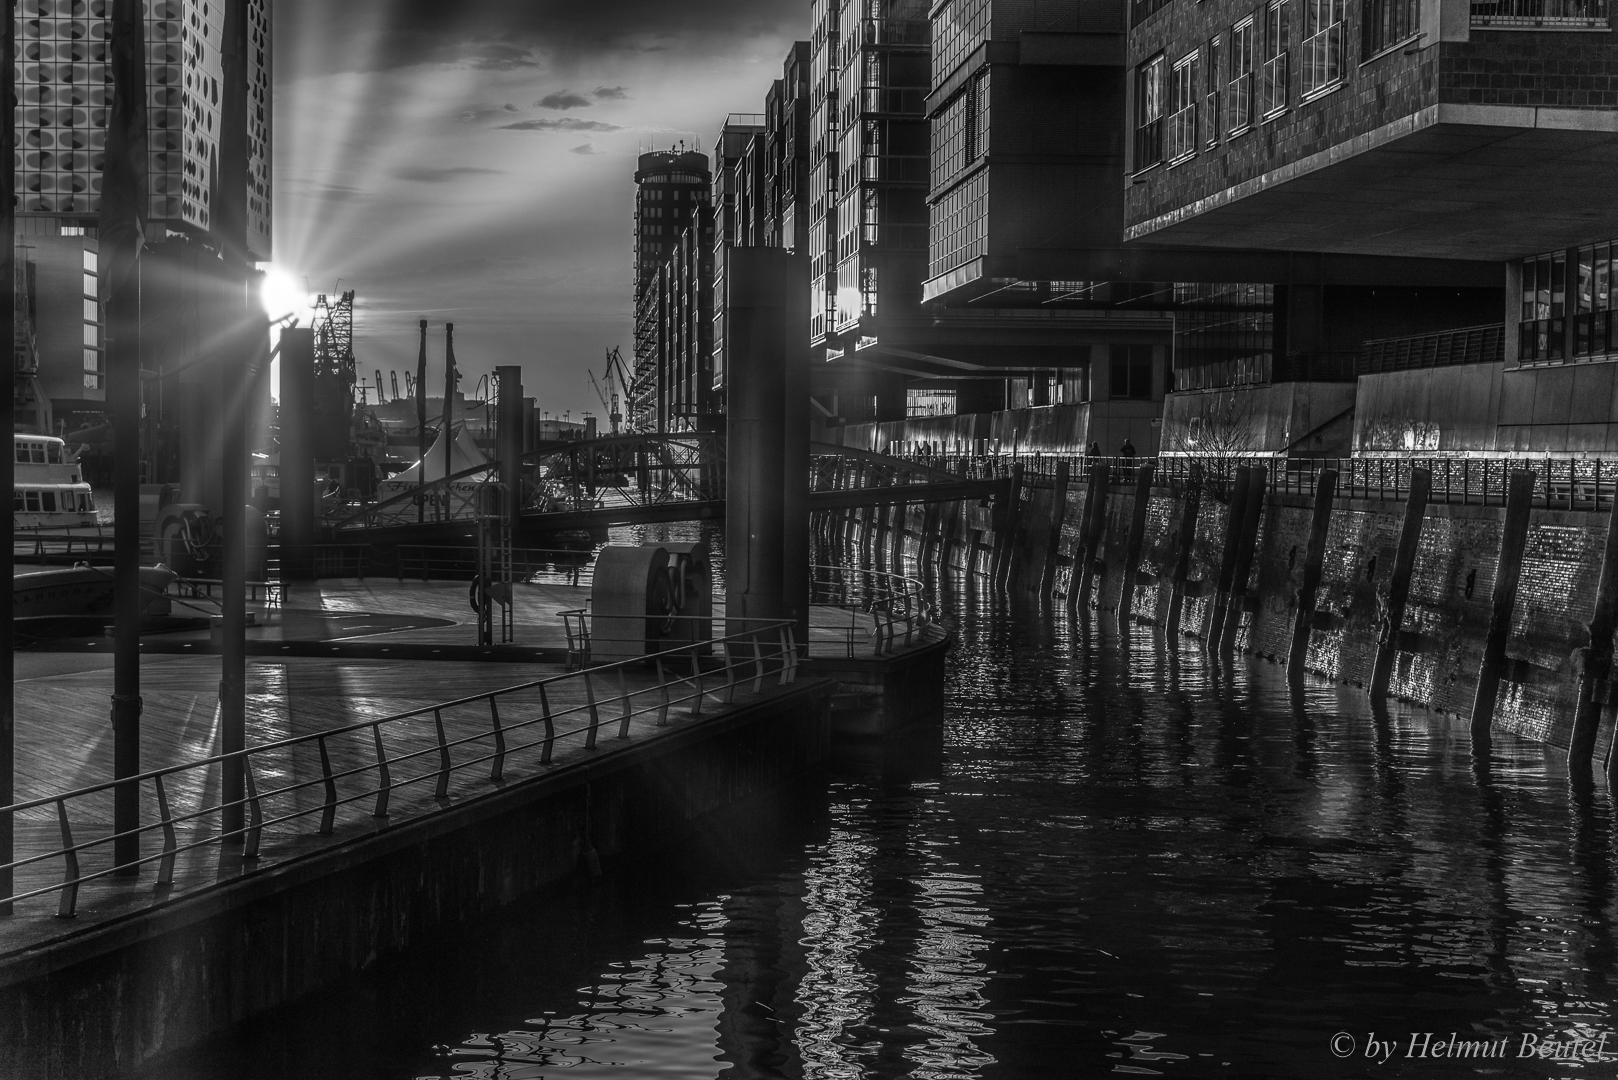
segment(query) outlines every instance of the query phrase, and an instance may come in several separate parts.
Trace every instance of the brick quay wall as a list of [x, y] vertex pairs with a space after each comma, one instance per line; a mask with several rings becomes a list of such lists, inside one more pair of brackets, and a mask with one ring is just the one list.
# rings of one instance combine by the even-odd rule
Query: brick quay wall
[[[929, 577], [946, 565], [1027, 600], [1073, 610], [1074, 562], [1082, 560], [1087, 493], [1083, 478], [1065, 484], [1029, 473], [1022, 484], [1013, 509], [973, 503], [867, 508], [816, 515], [817, 539], [860, 565]], [[1493, 727], [1558, 747], [1568, 746], [1610, 513], [1535, 509], [1531, 516]], [[1435, 503], [1424, 511], [1388, 686], [1388, 695], [1464, 719], [1472, 713], [1494, 597], [1506, 512], [1503, 507]], [[1405, 501], [1337, 498], [1333, 504], [1304, 664], [1307, 672], [1353, 686], [1371, 686], [1405, 514]], [[1289, 663], [1313, 515], [1312, 496], [1266, 492], [1251, 549], [1251, 573], [1229, 645], [1279, 664]], [[1176, 486], [1155, 483], [1148, 492], [1126, 619], [1161, 626], [1167, 624], [1187, 494]], [[1231, 495], [1202, 492], [1182, 590], [1179, 633], [1208, 641], [1226, 543]], [[1134, 480], [1115, 478], [1108, 488], [1097, 540], [1089, 608], [1116, 617], [1122, 605], [1137, 490]], [[1599, 730], [1596, 759], [1604, 757], [1613, 736], [1610, 715]]]

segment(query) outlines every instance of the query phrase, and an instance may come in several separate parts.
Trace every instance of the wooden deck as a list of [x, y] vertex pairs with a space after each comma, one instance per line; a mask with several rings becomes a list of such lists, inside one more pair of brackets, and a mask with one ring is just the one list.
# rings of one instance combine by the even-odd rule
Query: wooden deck
[[[277, 817], [320, 808], [326, 795], [318, 747], [313, 743], [254, 759], [259, 791], [295, 787], [266, 801], [263, 858], [244, 863], [238, 848], [209, 845], [179, 856], [172, 890], [154, 890], [155, 862], [138, 878], [104, 877], [82, 887], [74, 921], [58, 920], [56, 892], [18, 902], [16, 914], [0, 918], [0, 958], [214, 884], [456, 803], [504, 783], [611, 751], [620, 732], [620, 685], [616, 674], [591, 681], [601, 722], [599, 751], [585, 750], [583, 736], [558, 738], [550, 766], [538, 761], [544, 732], [539, 694], [530, 690], [501, 699], [500, 718], [510, 749], [503, 782], [490, 780], [491, 761], [456, 770], [447, 801], [433, 798], [440, 757], [433, 716], [387, 725], [383, 736], [390, 755], [417, 755], [393, 764], [387, 817], [376, 817], [376, 750], [370, 729], [326, 740], [341, 800], [333, 836], [318, 835], [319, 814], [276, 823]], [[342, 727], [561, 674], [561, 665], [280, 658], [248, 662], [248, 746]], [[17, 654], [18, 802], [106, 782], [112, 776], [111, 657], [105, 654], [30, 651]], [[474, 643], [475, 628], [464, 585], [331, 580], [293, 589], [284, 609], [324, 612], [341, 639]], [[142, 769], [152, 770], [219, 754], [218, 659], [211, 656], [146, 656], [142, 664]], [[587, 589], [528, 585], [517, 596], [518, 643], [566, 645], [558, 611], [583, 607]], [[489, 706], [485, 701], [443, 712], [447, 737], [457, 766], [490, 756], [495, 744]], [[810, 655], [845, 657], [851, 623], [862, 655], [869, 655], [870, 619], [834, 609], [815, 609]], [[166, 787], [172, 811], [178, 817], [218, 802], [219, 771], [217, 767], [178, 774]], [[661, 730], [654, 672], [636, 667], [621, 686], [634, 693], [628, 738], [639, 741]], [[576, 676], [546, 691], [558, 735], [588, 726], [585, 683]], [[42, 807], [18, 821], [18, 857], [63, 846], [55, 807]], [[109, 794], [69, 804], [74, 843], [109, 835], [112, 814]], [[65, 863], [58, 857], [18, 870], [18, 894], [61, 882]], [[217, 835], [216, 814], [176, 826], [180, 846]], [[704, 677], [703, 715], [718, 713], [728, 695], [720, 676]], [[81, 873], [94, 873], [111, 867], [105, 844], [81, 856]], [[375, 615], [413, 616], [442, 623], [398, 631]], [[739, 665], [738, 703], [751, 697], [753, 670]], [[154, 790], [145, 785], [143, 822], [160, 820]], [[670, 724], [691, 724], [689, 700], [672, 711]], [[257, 634], [285, 632], [271, 608]], [[159, 833], [144, 839], [143, 852], [156, 855], [162, 847]], [[694, 700], [694, 688], [677, 684], [673, 694]]]

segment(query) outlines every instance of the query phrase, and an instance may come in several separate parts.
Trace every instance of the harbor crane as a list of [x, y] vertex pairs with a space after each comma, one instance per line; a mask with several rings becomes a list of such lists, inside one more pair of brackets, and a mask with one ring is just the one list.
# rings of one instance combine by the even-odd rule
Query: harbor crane
[[628, 395], [628, 381], [627, 375], [619, 348], [615, 347], [607, 352], [606, 366], [601, 379], [597, 379], [595, 373], [587, 371], [592, 386], [608, 415], [612, 435], [619, 435], [623, 418], [621, 402]]

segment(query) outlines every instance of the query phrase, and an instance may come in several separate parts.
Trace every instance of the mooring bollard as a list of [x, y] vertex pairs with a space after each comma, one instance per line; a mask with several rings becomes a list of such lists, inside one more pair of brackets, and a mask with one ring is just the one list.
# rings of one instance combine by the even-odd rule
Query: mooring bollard
[[1413, 468], [1402, 527], [1386, 601], [1386, 605], [1369, 692], [1374, 699], [1386, 697], [1398, 651], [1398, 644], [1408, 598], [1410, 581], [1419, 545], [1431, 483], [1431, 471], [1423, 468]]
[[1501, 542], [1493, 593], [1493, 609], [1486, 637], [1471, 720], [1471, 731], [1475, 743], [1488, 743], [1500, 683], [1507, 659], [1506, 650], [1509, 640], [1536, 479], [1533, 472], [1518, 471], [1510, 474]]
[[1315, 617], [1317, 594], [1323, 575], [1324, 556], [1329, 532], [1338, 477], [1337, 470], [1326, 469], [1321, 472], [1317, 482], [1309, 537], [1307, 542], [1301, 583], [1297, 596], [1297, 607], [1288, 660], [1289, 673], [1294, 679], [1302, 676]]

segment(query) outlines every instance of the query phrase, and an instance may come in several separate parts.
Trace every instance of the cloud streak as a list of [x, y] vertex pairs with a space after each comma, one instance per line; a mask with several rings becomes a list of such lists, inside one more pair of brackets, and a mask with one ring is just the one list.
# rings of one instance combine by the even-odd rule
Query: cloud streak
[[576, 108], [588, 107], [593, 103], [591, 98], [582, 95], [569, 90], [562, 90], [547, 95], [535, 103], [540, 107], [557, 110], [568, 110]]
[[607, 132], [621, 130], [619, 126], [604, 122], [570, 117], [550, 119], [531, 119], [497, 126], [502, 130], [537, 131], [578, 131]]

